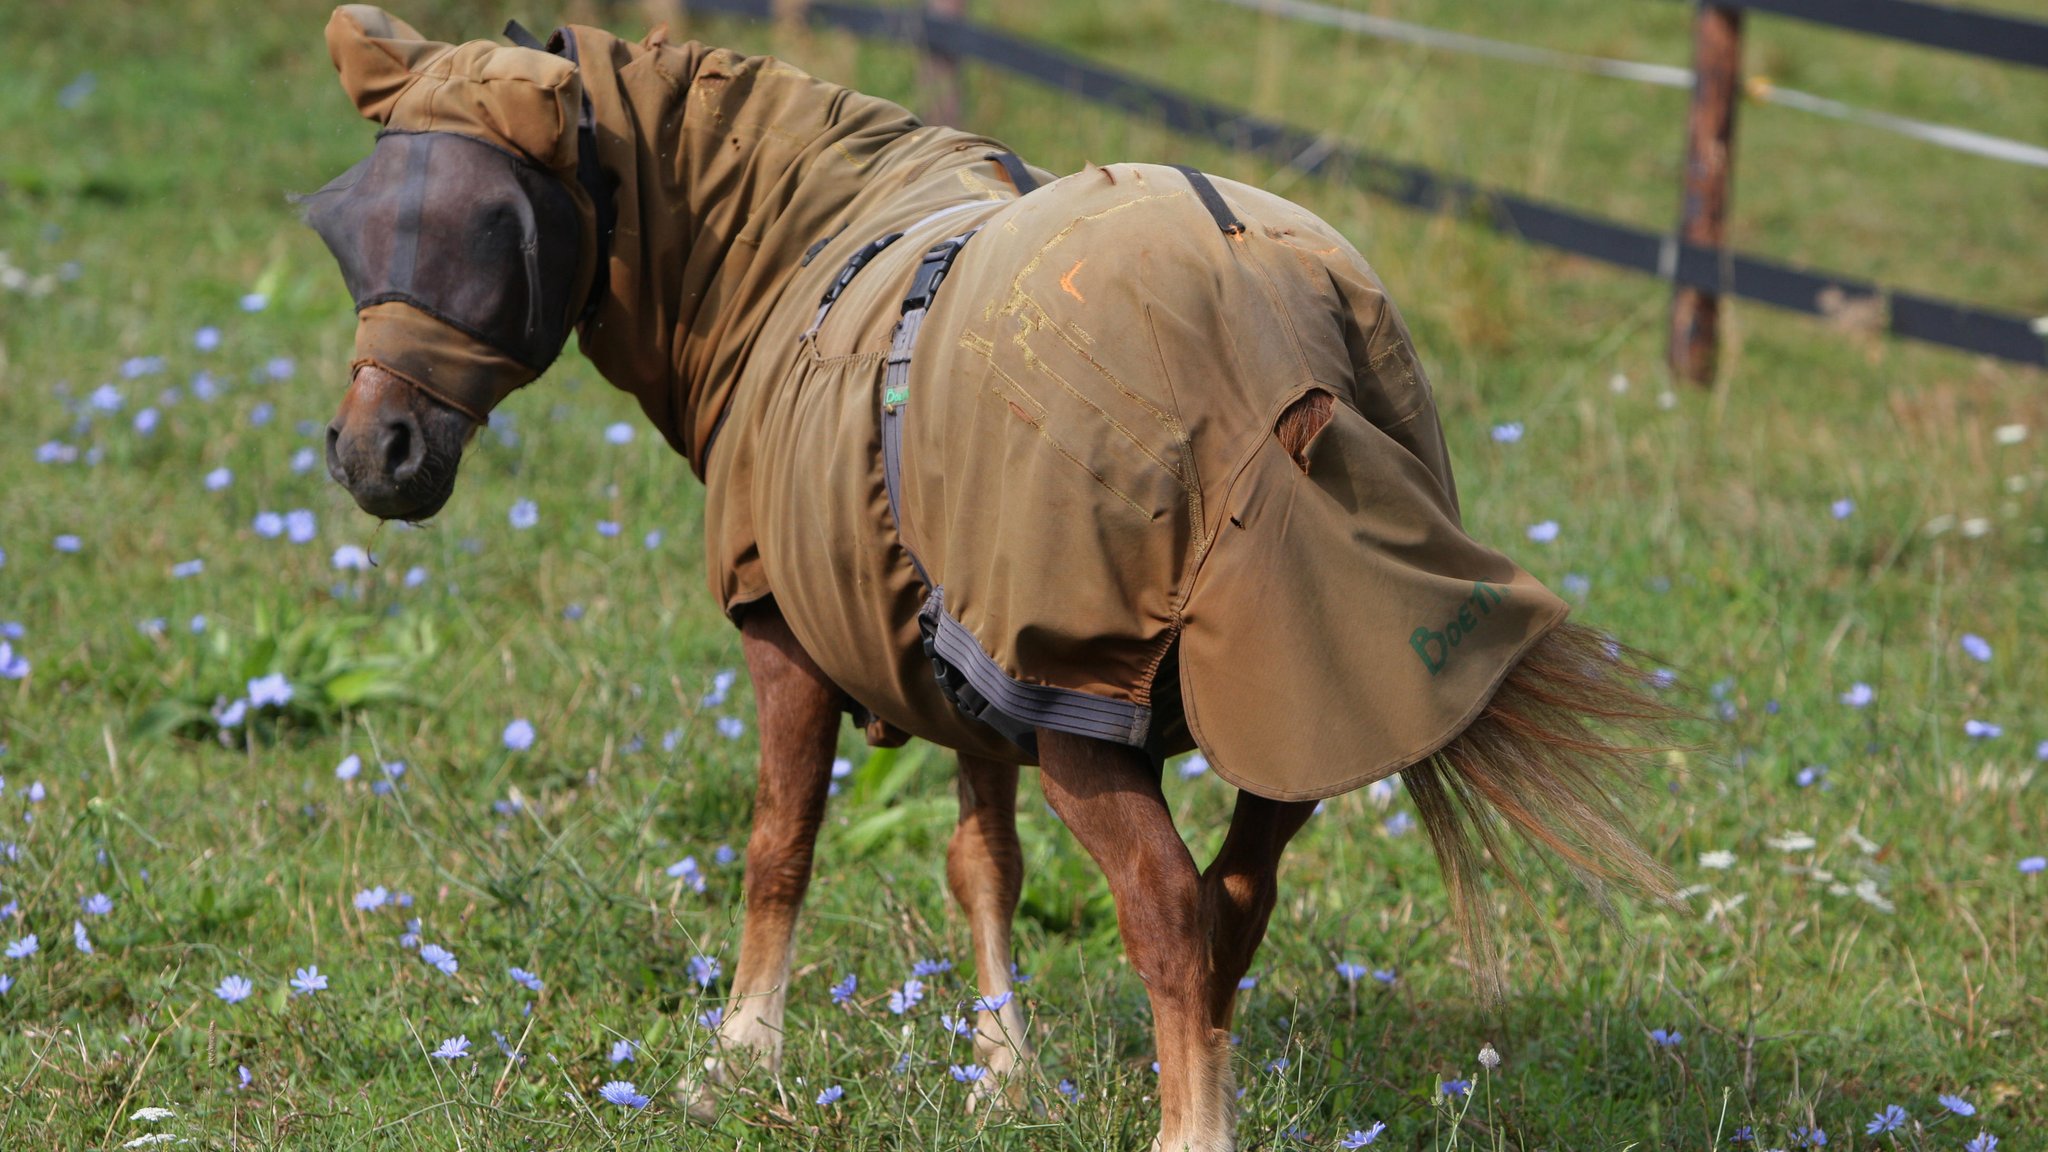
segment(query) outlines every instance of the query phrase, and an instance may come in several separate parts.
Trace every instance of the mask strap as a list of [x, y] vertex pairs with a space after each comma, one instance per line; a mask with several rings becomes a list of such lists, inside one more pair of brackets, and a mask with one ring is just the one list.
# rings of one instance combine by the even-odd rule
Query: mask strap
[[467, 417], [480, 427], [487, 426], [489, 422], [488, 414], [480, 414], [471, 406], [457, 400], [445, 392], [428, 386], [411, 376], [373, 359], [365, 357], [357, 359], [351, 364], [350, 379], [352, 386], [356, 376], [364, 367], [374, 366], [388, 373], [428, 396]]

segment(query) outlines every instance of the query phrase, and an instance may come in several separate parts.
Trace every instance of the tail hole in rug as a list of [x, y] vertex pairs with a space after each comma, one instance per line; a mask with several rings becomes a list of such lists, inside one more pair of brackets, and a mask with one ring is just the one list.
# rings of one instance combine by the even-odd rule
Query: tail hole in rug
[[1311, 469], [1306, 450], [1317, 434], [1331, 421], [1335, 397], [1329, 392], [1318, 389], [1308, 392], [1285, 409], [1277, 420], [1274, 434], [1279, 443], [1305, 475]]

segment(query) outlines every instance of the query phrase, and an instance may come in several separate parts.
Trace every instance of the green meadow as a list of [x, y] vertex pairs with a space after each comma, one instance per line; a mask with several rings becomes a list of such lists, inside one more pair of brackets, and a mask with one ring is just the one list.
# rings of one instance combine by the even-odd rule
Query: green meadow
[[[750, 1081], [714, 1127], [691, 1126], [671, 1092], [702, 1063], [736, 950], [756, 736], [737, 636], [706, 594], [698, 485], [634, 409], [572, 351], [476, 438], [447, 512], [417, 529], [371, 522], [316, 462], [348, 367], [354, 319], [334, 263], [287, 203], [362, 157], [373, 135], [333, 82], [320, 3], [0, 4], [0, 643], [0, 1148], [369, 1148], [1090, 1149], [1144, 1147], [1155, 1129], [1148, 1016], [1099, 874], [1025, 781], [1017, 967], [1038, 1061], [1027, 1113], [972, 1116], [951, 1069], [973, 1056], [938, 1020], [973, 998], [966, 924], [945, 893], [943, 853], [955, 816], [950, 758], [929, 746], [871, 754], [851, 729], [799, 941], [783, 1077]], [[1656, 655], [1688, 721], [1636, 807], [1643, 836], [1685, 889], [1677, 905], [1600, 907], [1569, 879], [1536, 869], [1527, 900], [1496, 885], [1509, 999], [1480, 1001], [1430, 852], [1400, 791], [1333, 798], [1297, 841], [1238, 1022], [1245, 1146], [1328, 1148], [1384, 1122], [1375, 1146], [1405, 1149], [1778, 1149], [1894, 1149], [2048, 1149], [2048, 499], [2048, 376], [1747, 305], [1729, 307], [1721, 379], [1706, 390], [1663, 371], [1664, 287], [1242, 158], [969, 66], [965, 120], [1055, 172], [1113, 159], [1175, 160], [1280, 190], [1337, 224], [1373, 262], [1413, 328], [1446, 422], [1468, 526], [1577, 602], [1579, 616]], [[1263, 115], [1647, 227], [1675, 221], [1685, 94], [1395, 47], [1198, 0], [974, 2], [976, 16]], [[1785, 109], [1742, 109], [1733, 234], [1745, 249], [2026, 314], [2048, 314], [2048, 177]], [[1752, 16], [1748, 65], [1777, 82], [1866, 106], [2048, 144], [2048, 75]], [[1370, 11], [1463, 31], [1635, 60], [1687, 61], [1687, 5], [1383, 0]], [[819, 75], [918, 105], [918, 61], [903, 49], [798, 29], [686, 18], [683, 34], [786, 57]], [[398, 13], [442, 40], [579, 18], [638, 33], [644, 7], [423, 0]], [[1220, 844], [1232, 790], [1171, 766], [1168, 791], [1198, 861]], [[904, 1015], [887, 1002], [920, 961], [951, 962]], [[629, 1080], [650, 1106], [618, 1107], [599, 1091]]]

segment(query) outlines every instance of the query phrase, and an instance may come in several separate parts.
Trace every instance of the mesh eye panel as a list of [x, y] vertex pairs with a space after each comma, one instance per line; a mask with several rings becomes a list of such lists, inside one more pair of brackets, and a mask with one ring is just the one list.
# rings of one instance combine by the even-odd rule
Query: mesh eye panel
[[574, 199], [559, 179], [481, 140], [451, 132], [382, 133], [370, 156], [303, 201], [306, 222], [318, 231], [340, 265], [357, 310], [392, 300], [408, 304], [484, 342], [540, 373], [563, 348], [581, 297], [577, 283], [582, 229]]

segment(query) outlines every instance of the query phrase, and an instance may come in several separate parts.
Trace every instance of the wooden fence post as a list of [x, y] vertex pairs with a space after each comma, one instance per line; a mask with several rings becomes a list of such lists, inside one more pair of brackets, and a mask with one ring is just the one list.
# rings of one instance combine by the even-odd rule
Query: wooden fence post
[[[962, 106], [958, 59], [951, 53], [927, 47], [921, 68], [923, 85], [926, 94], [924, 120], [928, 123], [959, 127], [962, 115]], [[958, 19], [964, 15], [964, 0], [927, 0], [926, 11], [934, 17]]]
[[[1723, 249], [1732, 170], [1735, 117], [1741, 86], [1741, 8], [1703, 1], [1697, 7], [1694, 49], [1695, 82], [1688, 118], [1680, 238], [1688, 244], [1718, 250]], [[1670, 318], [1669, 364], [1676, 377], [1701, 384], [1712, 383], [1718, 363], [1719, 294], [1681, 285], [1675, 289]]]

